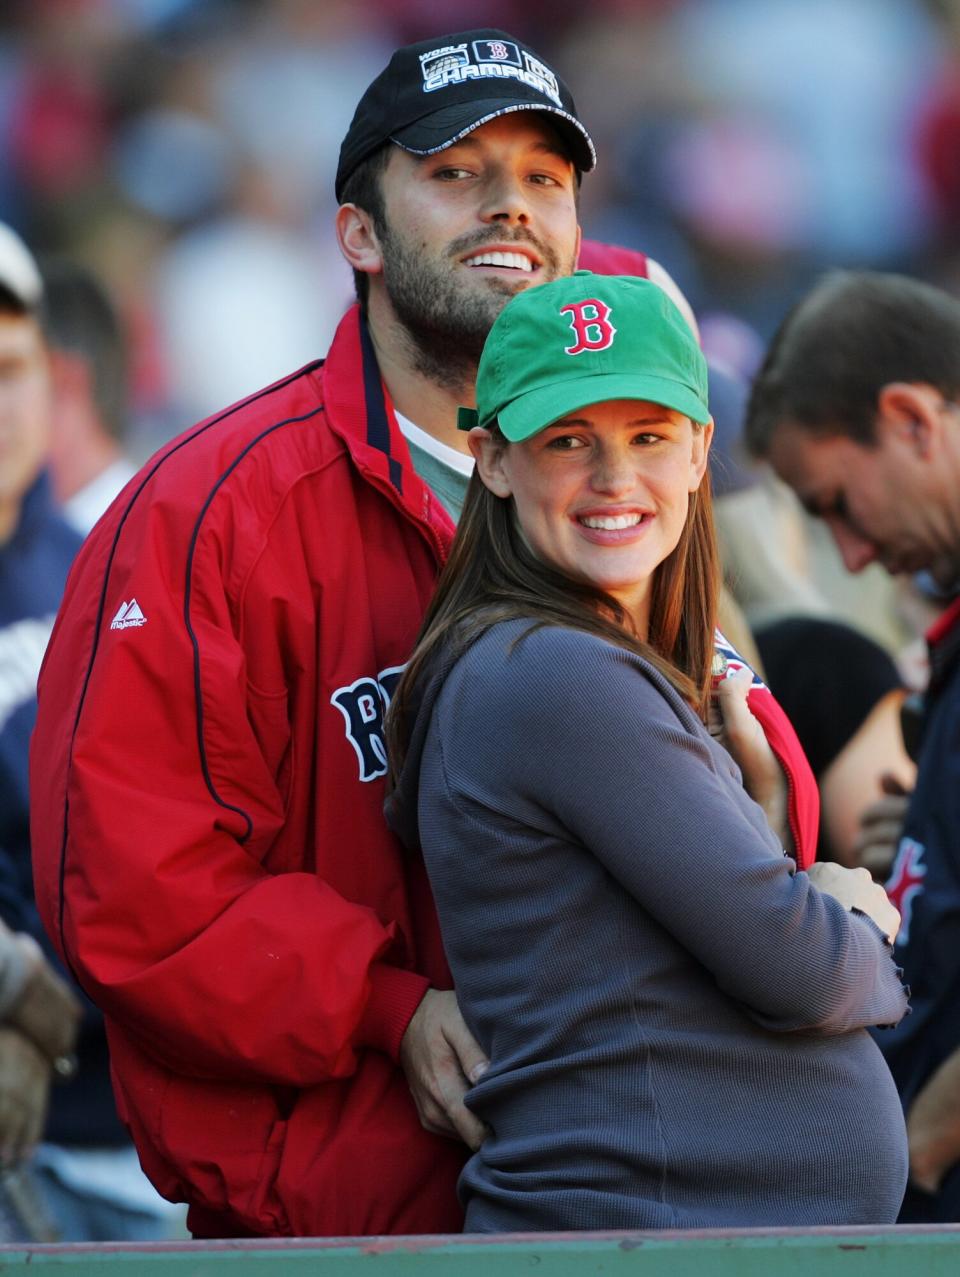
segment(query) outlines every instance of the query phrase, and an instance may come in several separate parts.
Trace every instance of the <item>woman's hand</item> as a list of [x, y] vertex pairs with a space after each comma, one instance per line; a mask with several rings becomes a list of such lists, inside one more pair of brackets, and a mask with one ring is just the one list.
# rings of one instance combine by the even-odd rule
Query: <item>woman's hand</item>
[[871, 918], [885, 935], [889, 943], [893, 943], [900, 925], [900, 914], [889, 899], [883, 887], [874, 882], [868, 870], [864, 868], [850, 869], [833, 862], [814, 863], [807, 872], [811, 881], [820, 891], [833, 897], [847, 910], [855, 909]]
[[726, 748], [740, 768], [746, 791], [764, 811], [771, 829], [779, 836], [786, 850], [792, 850], [792, 841], [787, 814], [787, 781], [780, 764], [769, 744], [761, 724], [754, 716], [748, 705], [748, 696], [753, 677], [749, 668], [743, 668], [720, 680], [712, 692], [708, 712], [708, 729], [713, 737]]

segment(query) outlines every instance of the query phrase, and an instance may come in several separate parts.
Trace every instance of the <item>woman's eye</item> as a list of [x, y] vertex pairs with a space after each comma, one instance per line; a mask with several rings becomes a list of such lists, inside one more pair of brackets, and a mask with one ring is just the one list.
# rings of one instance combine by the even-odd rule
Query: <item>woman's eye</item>
[[641, 444], [643, 446], [649, 446], [658, 442], [661, 437], [657, 434], [649, 432], [642, 432], [634, 437], [634, 442]]
[[454, 181], [471, 176], [470, 170], [464, 168], [450, 167], [435, 171], [434, 178], [443, 181]]
[[550, 440], [548, 446], [556, 450], [571, 450], [583, 447], [583, 442], [575, 436], [556, 436]]

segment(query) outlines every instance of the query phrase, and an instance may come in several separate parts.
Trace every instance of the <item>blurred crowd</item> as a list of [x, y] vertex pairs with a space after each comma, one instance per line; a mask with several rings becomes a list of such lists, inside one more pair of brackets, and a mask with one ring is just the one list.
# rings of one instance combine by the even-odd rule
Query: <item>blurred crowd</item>
[[352, 289], [332, 236], [333, 171], [356, 97], [399, 43], [476, 24], [502, 26], [543, 49], [565, 76], [598, 143], [601, 162], [583, 195], [586, 234], [648, 251], [666, 265], [694, 304], [708, 352], [751, 373], [764, 340], [792, 300], [828, 265], [869, 265], [958, 282], [960, 75], [957, 4], [948, 0], [605, 0], [586, 6], [567, 0], [404, 0], [323, 0], [8, 0], [0, 17], [0, 213], [40, 253], [69, 253], [106, 282], [130, 333], [133, 357], [131, 450], [140, 457], [194, 419], [323, 353]]
[[[538, 47], [567, 79], [601, 158], [583, 190], [582, 223], [588, 237], [646, 251], [667, 268], [692, 304], [710, 363], [719, 455], [717, 519], [726, 581], [772, 684], [797, 723], [814, 707], [804, 738], [824, 796], [824, 852], [845, 863], [868, 863], [860, 820], [884, 782], [899, 821], [914, 774], [899, 738], [903, 699], [926, 682], [920, 635], [944, 603], [922, 579], [891, 580], [878, 566], [851, 578], [822, 530], [808, 521], [789, 492], [747, 461], [738, 441], [748, 383], [783, 315], [825, 270], [838, 265], [904, 272], [960, 294], [960, 0], [593, 0], [485, 0], [62, 0], [6, 0], [0, 16], [0, 221], [16, 229], [39, 259], [46, 278], [54, 393], [50, 462], [55, 494], [79, 539], [104, 506], [93, 475], [107, 474], [113, 493], [155, 448], [193, 422], [324, 353], [354, 288], [332, 232], [337, 154], [360, 93], [400, 44], [473, 26], [501, 27]], [[797, 642], [812, 682], [776, 682], [777, 669], [797, 670]], [[119, 330], [88, 289], [87, 276], [101, 285], [119, 319]], [[776, 629], [797, 615], [818, 620], [821, 629]], [[840, 623], [851, 624], [876, 647], [860, 649]], [[845, 708], [842, 722], [820, 712], [825, 704]]]

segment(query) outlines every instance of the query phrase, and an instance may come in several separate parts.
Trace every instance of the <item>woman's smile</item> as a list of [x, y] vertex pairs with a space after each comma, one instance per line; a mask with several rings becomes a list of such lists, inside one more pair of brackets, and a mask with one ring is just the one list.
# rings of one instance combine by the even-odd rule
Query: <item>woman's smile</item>
[[588, 538], [599, 544], [618, 544], [626, 542], [643, 535], [649, 526], [653, 517], [651, 513], [635, 509], [624, 510], [617, 509], [581, 511], [572, 517]]

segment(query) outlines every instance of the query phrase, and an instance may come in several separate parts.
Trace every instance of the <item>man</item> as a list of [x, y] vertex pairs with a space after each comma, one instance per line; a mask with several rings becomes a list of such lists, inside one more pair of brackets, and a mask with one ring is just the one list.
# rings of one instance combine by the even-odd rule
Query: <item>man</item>
[[[70, 565], [81, 543], [80, 535], [64, 521], [54, 499], [49, 471], [54, 404], [50, 353], [45, 330], [45, 293], [36, 262], [21, 239], [10, 228], [0, 224], [0, 796], [0, 919], [22, 937], [32, 937], [20, 980], [12, 985], [10, 1015], [29, 1014], [31, 1003], [41, 996], [47, 1009], [43, 1020], [35, 1007], [32, 1019], [60, 1048], [51, 1054], [33, 1031], [33, 1044], [43, 1046], [34, 1076], [44, 1083], [33, 1092], [42, 1101], [35, 1121], [22, 1125], [34, 1133], [27, 1140], [8, 1129], [0, 1131], [0, 1145], [19, 1155], [44, 1136], [29, 1169], [59, 1237], [65, 1240], [169, 1237], [171, 1209], [144, 1179], [114, 1105], [102, 1015], [88, 1002], [77, 1030], [80, 1007], [74, 994], [41, 955], [38, 943], [50, 948], [33, 900], [29, 822], [28, 743], [36, 715], [36, 680]], [[10, 1063], [1, 1059], [14, 1040], [4, 1028], [0, 1068], [12, 1076]], [[49, 1114], [43, 1119], [51, 1066], [60, 1082], [50, 1093]], [[3, 1021], [4, 979], [0, 976], [0, 1017]], [[0, 954], [10, 947], [0, 926]], [[69, 1055], [76, 1038], [76, 1060]]]
[[501, 31], [477, 30], [401, 48], [363, 96], [340, 153], [337, 234], [362, 300], [343, 320], [327, 357], [201, 424], [160, 451], [94, 530], [78, 560], [46, 661], [33, 757], [36, 886], [52, 936], [107, 1018], [118, 1098], [149, 1175], [167, 1197], [188, 1201], [194, 1235], [344, 1235], [457, 1231], [463, 1222], [453, 1189], [465, 1155], [485, 1134], [462, 1098], [486, 1064], [457, 1010], [422, 861], [403, 852], [383, 823], [383, 710], [411, 648], [449, 544], [469, 468], [455, 424], [458, 404], [472, 401], [477, 358], [492, 320], [514, 292], [574, 269], [580, 241], [576, 204], [580, 175], [594, 166], [593, 146], [566, 88], [533, 52]]
[[[30, 932], [42, 937], [31, 899], [27, 767], [28, 738], [36, 712], [35, 683], [43, 651], [79, 539], [61, 520], [54, 506], [44, 468], [49, 442], [50, 388], [48, 359], [39, 316], [43, 289], [36, 263], [19, 236], [0, 223], [0, 796], [0, 918], [0, 951], [4, 973], [0, 977], [0, 1144], [4, 1164], [13, 1164], [33, 1149], [43, 1130], [49, 1084], [55, 1070], [64, 1077], [76, 1068], [70, 1056], [76, 1036], [79, 1005], [43, 957]], [[37, 1019], [43, 1035], [15, 1023], [31, 983], [38, 993], [40, 981], [46, 985], [46, 1011]]]
[[[960, 571], [960, 301], [906, 276], [839, 272], [826, 278], [793, 309], [777, 332], [754, 384], [746, 432], [754, 453], [765, 456], [811, 512], [825, 520], [850, 572], [877, 561], [891, 573], [930, 571], [942, 587], [957, 585]], [[900, 1219], [904, 1222], [960, 1221], [960, 948], [955, 925], [960, 907], [960, 685], [960, 602], [949, 605], [928, 634], [931, 672], [917, 757], [918, 773], [887, 890], [904, 916], [894, 953], [911, 987], [913, 1012], [896, 1030], [876, 1035], [896, 1079], [907, 1116], [912, 1180]]]
[[85, 535], [136, 470], [123, 449], [128, 423], [127, 358], [122, 324], [108, 293], [95, 275], [78, 263], [66, 258], [55, 258], [43, 263], [44, 291], [44, 325], [52, 371], [53, 405], [49, 463], [55, 492], [68, 522]]

